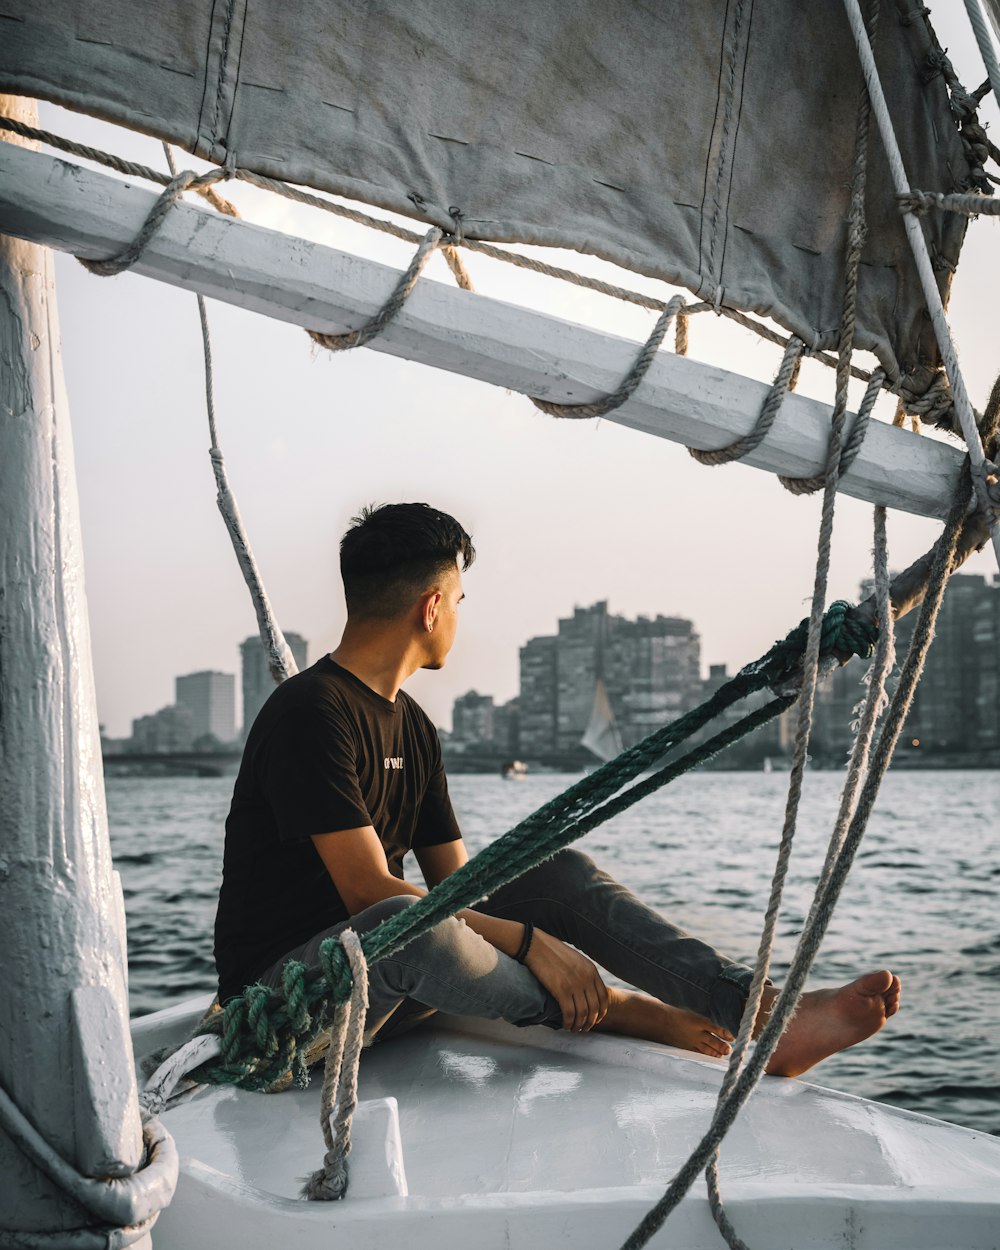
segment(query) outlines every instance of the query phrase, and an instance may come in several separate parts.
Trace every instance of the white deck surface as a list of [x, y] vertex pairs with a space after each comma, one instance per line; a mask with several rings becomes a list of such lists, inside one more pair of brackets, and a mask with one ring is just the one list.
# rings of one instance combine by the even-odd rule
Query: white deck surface
[[[184, 1245], [280, 1246], [385, 1246], [404, 1230], [407, 1247], [615, 1246], [621, 1243], [696, 1143], [710, 1118], [723, 1065], [655, 1045], [442, 1018], [441, 1023], [367, 1051], [362, 1063], [361, 1100], [397, 1099], [406, 1190], [399, 1196], [369, 1198], [386, 1180], [384, 1122], [376, 1118], [358, 1123], [352, 1177], [356, 1194], [337, 1204], [307, 1204], [296, 1198], [302, 1178], [320, 1164], [323, 1148], [318, 1121], [319, 1076], [308, 1089], [269, 1096], [213, 1088], [165, 1114], [184, 1163], [178, 1194], [155, 1232], [158, 1250]], [[752, 1245], [884, 1247], [994, 1247], [1000, 1244], [1000, 1139], [793, 1080], [767, 1078], [730, 1133], [722, 1152], [722, 1183], [737, 1227]], [[721, 1247], [700, 1183], [652, 1244], [676, 1247]]]

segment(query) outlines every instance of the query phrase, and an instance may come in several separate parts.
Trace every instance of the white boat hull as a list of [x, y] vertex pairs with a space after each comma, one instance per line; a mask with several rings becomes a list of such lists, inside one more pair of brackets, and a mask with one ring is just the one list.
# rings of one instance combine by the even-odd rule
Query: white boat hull
[[[562, 1246], [583, 1250], [619, 1246], [656, 1200], [708, 1124], [722, 1074], [722, 1064], [656, 1045], [441, 1017], [439, 1024], [365, 1052], [349, 1194], [342, 1203], [308, 1203], [296, 1197], [302, 1181], [322, 1161], [318, 1080], [308, 1089], [267, 1096], [223, 1088], [206, 1091], [164, 1113], [183, 1161], [176, 1198], [156, 1226], [156, 1250], [194, 1250], [228, 1244], [248, 1250], [288, 1246], [379, 1250], [403, 1237], [408, 1250], [455, 1248], [522, 1250]], [[767, 1078], [731, 1131], [722, 1150], [722, 1189], [732, 1221], [750, 1246], [841, 1247], [876, 1250], [995, 1250], [1000, 1236], [1000, 1139], [791, 1079]], [[674, 1250], [717, 1250], [722, 1244], [701, 1181], [650, 1244]], [[204, 1002], [135, 1022], [136, 1046], [140, 1054], [185, 1031]], [[400, 1108], [397, 1137], [392, 1099]]]

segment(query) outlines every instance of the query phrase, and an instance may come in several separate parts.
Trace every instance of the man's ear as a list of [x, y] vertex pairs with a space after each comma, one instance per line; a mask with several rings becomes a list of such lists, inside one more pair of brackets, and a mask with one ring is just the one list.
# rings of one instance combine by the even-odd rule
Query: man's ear
[[432, 633], [442, 597], [441, 591], [433, 591], [423, 597], [422, 622], [425, 632]]

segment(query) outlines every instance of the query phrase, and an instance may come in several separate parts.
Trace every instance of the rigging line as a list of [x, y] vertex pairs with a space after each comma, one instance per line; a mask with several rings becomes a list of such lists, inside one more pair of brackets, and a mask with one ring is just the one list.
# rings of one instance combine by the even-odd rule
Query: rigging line
[[322, 1167], [307, 1179], [301, 1190], [302, 1197], [311, 1200], [328, 1201], [341, 1199], [346, 1195], [349, 1181], [347, 1158], [351, 1150], [352, 1117], [357, 1105], [358, 1079], [368, 1005], [368, 979], [367, 964], [360, 941], [354, 930], [348, 928], [339, 935], [339, 942], [347, 954], [352, 976], [351, 998], [336, 1009], [324, 1070], [320, 1115], [322, 1131], [327, 1148]]
[[675, 315], [684, 307], [684, 298], [678, 295], [671, 299], [659, 316], [651, 334], [636, 357], [630, 369], [616, 390], [591, 403], [579, 404], [561, 404], [529, 396], [535, 407], [548, 415], [560, 418], [578, 419], [600, 417], [624, 404], [635, 391], [650, 367], [668, 328]]
[[331, 334], [307, 329], [308, 336], [320, 346], [331, 351], [349, 350], [365, 345], [383, 332], [387, 326], [398, 314], [413, 291], [419, 278], [432, 254], [446, 243], [446, 237], [440, 228], [432, 227], [422, 239], [416, 252], [387, 300], [371, 319], [357, 329], [339, 334]]
[[709, 1161], [716, 1141], [725, 1134], [760, 1076], [801, 992], [864, 834], [882, 780], [886, 772], [912, 700], [933, 634], [934, 625], [952, 568], [967, 509], [967, 496], [971, 483], [967, 479], [959, 489], [944, 530], [935, 547], [929, 590], [920, 608], [919, 618], [899, 683], [890, 705], [848, 834], [810, 928], [804, 929], [783, 989], [758, 1040], [757, 1048], [741, 1073], [733, 1096], [724, 1108], [718, 1108], [711, 1126], [662, 1198], [632, 1236], [648, 1229], [647, 1239], [659, 1228], [693, 1183], [699, 1171]]
[[[847, 444], [842, 443], [856, 323], [856, 303], [859, 273], [866, 234], [865, 202], [869, 148], [870, 100], [862, 83], [858, 105], [850, 210], [847, 226], [846, 269], [831, 443], [825, 474], [819, 479], [794, 480], [779, 476], [780, 484], [794, 493], [809, 493], [821, 486], [824, 492], [812, 620], [825, 600], [836, 491], [841, 477], [860, 450], [879, 389], [878, 369], [868, 389]], [[716, 1106], [721, 1110], [733, 1095], [760, 1008], [772, 956], [776, 929], [798, 815], [802, 777], [812, 730], [813, 708], [819, 677], [819, 645], [814, 654], [808, 646], [793, 758], [786, 817], [772, 883], [772, 889], [747, 1002]], [[823, 872], [817, 884], [817, 899], [832, 867], [857, 801], [887, 674], [885, 659], [892, 652], [880, 630], [874, 673], [878, 677], [869, 687], [863, 724], [866, 733], [859, 732]], [[718, 1170], [721, 1136], [716, 1142], [706, 1165], [706, 1180], [712, 1216], [731, 1250], [749, 1250], [728, 1217], [721, 1194]], [[888, 569], [876, 552], [876, 577], [883, 579], [877, 588], [880, 605], [888, 601]], [[880, 0], [873, 0], [866, 37], [874, 40], [880, 13]], [[875, 513], [876, 542], [885, 534]], [[788, 1008], [787, 1020], [796, 1011], [798, 994]], [[778, 1031], [771, 1051], [782, 1036]]]
[[[274, 614], [235, 498], [229, 484], [223, 454], [218, 442], [214, 392], [214, 375], [211, 340], [205, 297], [199, 293], [197, 299], [203, 346], [206, 406], [211, 444], [209, 453], [217, 489], [217, 505], [223, 518], [254, 607], [260, 637], [274, 682], [278, 683], [297, 672], [297, 664]], [[163, 148], [174, 182], [178, 181], [177, 167], [170, 146], [164, 142]]]
[[930, 192], [917, 189], [910, 189], [904, 194], [896, 196], [902, 211], [917, 214], [921, 214], [932, 209], [939, 209], [965, 215], [971, 217], [985, 215], [1000, 215], [1000, 199], [986, 196], [980, 193], [958, 193]]
[[[622, 1250], [635, 1250], [647, 1244], [687, 1192], [701, 1168], [705, 1166], [713, 1216], [732, 1250], [747, 1250], [724, 1211], [718, 1187], [717, 1160], [722, 1139], [755, 1086], [796, 1007], [801, 987], [792, 996], [786, 987], [773, 1006], [752, 1065], [741, 1066], [759, 1012], [772, 956], [778, 918], [796, 833], [820, 670], [821, 628], [829, 576], [836, 500], [841, 467], [851, 357], [855, 334], [857, 281], [864, 241], [869, 125], [868, 95], [862, 85], [859, 102], [846, 252], [846, 269], [835, 398], [823, 482], [823, 494], [813, 589], [785, 814], [752, 981], [710, 1129], [666, 1191], [625, 1242]], [[743, 1080], [754, 1066], [754, 1080]], [[769, 1043], [762, 1041], [773, 1024]], [[875, 1], [873, 17], [877, 19], [879, 4]]]
[[[884, 377], [881, 368], [877, 368], [871, 378], [847, 438], [841, 451], [838, 478], [842, 478], [850, 468], [860, 451], [868, 431], [875, 403], [879, 395]], [[781, 485], [791, 493], [796, 495], [811, 494], [822, 488], [824, 479], [822, 475], [809, 478], [795, 478], [779, 475], [778, 479]]]
[[[874, 534], [874, 568], [876, 591], [881, 621], [885, 622], [879, 633], [875, 659], [865, 678], [868, 687], [857, 732], [852, 749], [837, 817], [806, 924], [806, 930], [815, 923], [820, 900], [839, 860], [850, 823], [856, 810], [862, 785], [867, 775], [872, 741], [879, 716], [886, 704], [885, 685], [895, 659], [889, 587], [885, 506], [876, 506], [873, 512]], [[732, 1250], [749, 1250], [732, 1225], [723, 1204], [718, 1171], [719, 1149], [717, 1144], [705, 1170], [710, 1204], [716, 1223]], [[721, 1105], [735, 1083], [749, 1039], [744, 1039], [742, 1026], [735, 1047], [740, 1046], [740, 1058], [728, 1067], [718, 1101]]]
[[[903, 220], [953, 395], [954, 403], [969, 453], [974, 488], [979, 503], [988, 520], [995, 556], [1000, 567], [1000, 526], [997, 522], [997, 508], [989, 494], [985, 465], [985, 452], [957, 358], [925, 238], [918, 219], [912, 212], [905, 212]], [[858, 50], [867, 87], [888, 159], [897, 195], [905, 195], [910, 189], [871, 47], [868, 41], [858, 0], [843, 0]]]
[[1000, 69], [994, 49], [990, 32], [979, 0], [964, 0], [968, 17], [973, 29], [988, 76], [990, 85], [996, 102], [1000, 106]]
[[[823, 553], [824, 532], [832, 538], [833, 513], [837, 484], [861, 448], [879, 387], [877, 376], [871, 382], [846, 445], [840, 445], [848, 400], [849, 370], [854, 343], [858, 278], [866, 234], [865, 204], [870, 131], [870, 99], [863, 83], [859, 92], [850, 210], [847, 226], [846, 269], [831, 444], [824, 478], [797, 481], [780, 476], [781, 485], [794, 493], [810, 493], [818, 485], [824, 488], [820, 549]], [[799, 802], [795, 780], [790, 781], [786, 826], [783, 832], [766, 915], [747, 1003], [716, 1105], [721, 1109], [732, 1095], [758, 1015], [769, 970]], [[835, 860], [857, 800], [888, 670], [885, 661], [892, 649], [885, 641], [885, 631], [880, 628], [873, 680], [869, 687], [862, 727], [854, 744], [847, 783], [816, 892], [817, 899]], [[812, 655], [808, 650], [792, 766], [793, 779], [801, 752], [800, 784], [812, 728], [813, 703], [819, 679], [819, 650], [816, 646], [815, 669], [808, 667]], [[731, 1250], [749, 1250], [727, 1216], [721, 1193], [718, 1170], [720, 1139], [716, 1143], [706, 1166], [706, 1180], [713, 1217]], [[875, 516], [876, 546], [876, 589], [881, 607], [888, 602], [888, 569], [877, 544], [885, 537], [883, 508], [881, 529], [877, 510]], [[873, 42], [880, 17], [880, 0], [873, 0], [866, 38]], [[821, 555], [817, 560], [816, 579], [820, 605], [825, 601], [826, 573], [819, 593]], [[797, 997], [790, 1008], [789, 1019], [797, 1004]], [[834, 465], [833, 443], [838, 454]]]
[[700, 464], [713, 467], [738, 461], [751, 452], [761, 443], [770, 431], [781, 409], [786, 395], [794, 389], [805, 346], [801, 340], [793, 336], [788, 343], [780, 366], [753, 428], [748, 434], [724, 447], [713, 450], [704, 450], [688, 447], [689, 454]]

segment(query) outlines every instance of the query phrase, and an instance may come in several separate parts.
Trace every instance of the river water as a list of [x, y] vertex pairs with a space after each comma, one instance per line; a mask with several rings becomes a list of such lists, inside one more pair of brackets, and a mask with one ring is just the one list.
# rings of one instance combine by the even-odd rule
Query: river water
[[[903, 980], [903, 1010], [877, 1038], [818, 1067], [811, 1080], [1000, 1135], [1000, 772], [924, 772], [890, 773], [812, 976], [811, 985], [835, 984], [871, 967], [890, 966]], [[753, 962], [783, 814], [787, 777], [779, 773], [710, 773], [690, 774], [583, 839], [579, 844], [652, 905], [732, 957]], [[212, 928], [232, 779], [110, 778], [107, 787], [115, 863], [123, 878], [128, 920], [131, 1009], [137, 1016], [214, 987]], [[772, 974], [779, 982], [805, 915], [832, 825], [842, 774], [808, 773]], [[458, 775], [451, 782], [452, 799], [471, 851], [480, 848], [576, 779], [540, 773], [515, 784], [492, 776]]]

